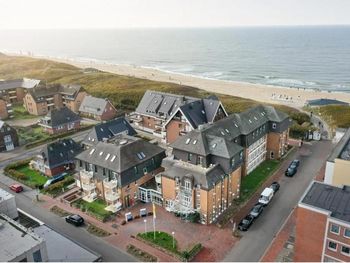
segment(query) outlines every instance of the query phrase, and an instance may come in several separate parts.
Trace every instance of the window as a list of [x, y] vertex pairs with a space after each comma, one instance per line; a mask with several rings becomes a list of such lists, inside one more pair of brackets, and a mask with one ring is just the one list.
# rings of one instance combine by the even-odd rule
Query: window
[[185, 186], [184, 186], [186, 190], [191, 190], [191, 182], [188, 180], [185, 181]]
[[79, 165], [81, 168], [83, 164], [82, 160], [79, 160]]
[[147, 167], [144, 167], [143, 170], [144, 174], [146, 174], [148, 172]]
[[138, 169], [135, 165], [134, 169], [135, 175], [138, 174]]
[[106, 175], [106, 170], [107, 169], [103, 168], [103, 175]]
[[184, 199], [184, 204], [182, 204], [186, 207], [190, 207], [190, 197], [189, 196], [185, 196]]
[[344, 237], [349, 238], [350, 238], [350, 229], [346, 228], [344, 230]]
[[231, 167], [233, 168], [235, 165], [235, 159], [233, 157], [231, 160]]
[[341, 253], [346, 255], [350, 255], [350, 247], [342, 245], [341, 252]]
[[94, 171], [97, 172], [98, 170], [97, 165], [94, 165]]
[[335, 251], [337, 250], [337, 243], [333, 242], [334, 241], [329, 241], [328, 244], [328, 249]]
[[38, 250], [33, 253], [33, 258], [34, 262], [42, 262], [42, 259], [40, 250]]
[[270, 153], [270, 159], [274, 159], [274, 152], [272, 150]]
[[185, 143], [185, 144], [189, 144], [191, 139], [189, 138], [188, 138]]
[[276, 129], [277, 127], [276, 123], [273, 123], [272, 126], [273, 129]]
[[340, 230], [340, 227], [338, 225], [332, 224], [331, 223], [330, 232], [335, 234], [339, 234]]
[[190, 153], [188, 153], [188, 161], [191, 161], [192, 157], [192, 154]]

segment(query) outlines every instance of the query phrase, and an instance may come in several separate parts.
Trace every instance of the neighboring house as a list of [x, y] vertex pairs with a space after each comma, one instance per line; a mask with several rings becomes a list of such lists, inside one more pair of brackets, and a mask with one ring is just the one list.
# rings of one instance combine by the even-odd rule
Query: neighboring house
[[171, 143], [176, 140], [179, 136], [183, 135], [190, 131], [195, 129], [200, 125], [214, 122], [227, 116], [227, 114], [222, 104], [215, 95], [204, 99], [195, 98], [160, 92], [152, 91], [146, 91], [135, 112], [129, 117], [135, 124], [136, 128], [149, 132], [163, 139], [163, 142], [167, 143]]
[[344, 134], [340, 140], [337, 145], [333, 150], [326, 163], [326, 166], [324, 182], [331, 185], [338, 186], [346, 185], [350, 185], [350, 172], [349, 174], [350, 168], [350, 128]]
[[186, 214], [196, 212], [200, 214], [202, 223], [207, 224], [211, 223], [230, 206], [233, 199], [239, 197], [241, 177], [247, 175], [268, 158], [280, 158], [286, 151], [288, 139], [288, 133], [290, 122], [289, 116], [269, 106], [258, 106], [245, 112], [231, 115], [212, 124], [201, 125], [198, 129], [194, 130], [179, 138], [169, 146], [173, 149], [173, 156], [164, 159], [162, 166], [166, 169], [162, 174], [161, 185], [165, 206], [167, 210]]
[[345, 102], [333, 99], [317, 99], [313, 100], [308, 100], [306, 103], [307, 106], [312, 107], [320, 107], [330, 105], [344, 105], [348, 106], [350, 104]]
[[80, 124], [81, 118], [75, 113], [66, 107], [62, 107], [57, 109], [55, 108], [51, 110], [50, 111], [46, 116], [41, 119], [40, 120], [39, 125], [43, 127], [45, 132], [49, 133], [50, 134], [54, 134], [63, 133], [74, 130], [79, 130], [80, 128]]
[[7, 102], [7, 100], [3, 97], [0, 94], [0, 120], [3, 120], [8, 119], [13, 117], [13, 115], [12, 104]]
[[79, 111], [81, 116], [101, 121], [105, 121], [110, 120], [115, 118], [117, 114], [117, 110], [116, 109], [111, 102], [107, 99], [98, 98], [91, 96], [86, 96], [83, 101], [80, 107]]
[[47, 249], [45, 240], [38, 235], [33, 233], [32, 229], [26, 228], [16, 221], [12, 219], [4, 214], [0, 214], [0, 262], [47, 262], [48, 260]]
[[83, 144], [85, 149], [87, 149], [95, 145], [99, 142], [101, 141], [108, 140], [120, 134], [124, 134], [132, 136], [136, 135], [136, 132], [127, 121], [126, 121], [124, 117], [119, 117], [119, 118], [109, 121], [101, 123], [98, 124], [94, 126], [88, 134], [87, 134], [82, 143]]
[[19, 146], [19, 141], [18, 137], [17, 132], [15, 129], [4, 122], [0, 120], [0, 152], [13, 150], [14, 148]]
[[47, 114], [50, 110], [58, 108], [65, 106], [74, 112], [78, 113], [78, 110], [83, 100], [86, 95], [86, 92], [82, 90], [81, 86], [77, 85], [69, 85], [53, 84], [51, 85], [39, 85], [32, 89], [28, 90], [27, 94], [24, 97], [24, 105], [26, 109], [30, 114], [35, 115], [43, 115]]
[[301, 199], [297, 207], [296, 214], [296, 230], [294, 252], [294, 262], [348, 262], [350, 258], [350, 186], [337, 187], [314, 181], [310, 185]]
[[82, 152], [82, 148], [80, 144], [76, 143], [73, 139], [63, 139], [52, 143], [47, 144], [40, 152], [30, 163], [31, 168], [39, 171], [47, 176], [54, 176], [64, 172], [70, 171], [75, 169], [75, 162], [74, 157], [81, 152]]
[[22, 103], [24, 98], [28, 91], [38, 86], [40, 82], [40, 80], [31, 79], [23, 78], [24, 79], [20, 79], [10, 80], [0, 81], [0, 97], [1, 97], [9, 104], [13, 104]]
[[[83, 199], [90, 202], [98, 197], [104, 200], [108, 203], [108, 210], [114, 211], [134, 205], [138, 197], [138, 187], [152, 179], [158, 173], [163, 170], [160, 163], [165, 156], [165, 149], [138, 138], [126, 135], [119, 135], [107, 142], [100, 142], [94, 146], [76, 156], [76, 167], [79, 172], [76, 176], [77, 184], [81, 188], [84, 193]], [[162, 202], [161, 194], [157, 198]]]

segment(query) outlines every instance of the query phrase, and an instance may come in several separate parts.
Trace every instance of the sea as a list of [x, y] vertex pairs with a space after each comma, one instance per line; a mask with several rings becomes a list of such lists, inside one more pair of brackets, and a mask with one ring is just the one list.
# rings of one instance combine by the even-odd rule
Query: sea
[[97, 29], [45, 30], [0, 30], [0, 52], [15, 52], [21, 54], [27, 54], [38, 55], [115, 64], [124, 64], [156, 69], [167, 72], [171, 72], [195, 76], [203, 78], [264, 84], [300, 88], [330, 91], [341, 91], [350, 92], [350, 26], [302, 26], [298, 27], [246, 27], [224, 28], [202, 28], [140, 29]]

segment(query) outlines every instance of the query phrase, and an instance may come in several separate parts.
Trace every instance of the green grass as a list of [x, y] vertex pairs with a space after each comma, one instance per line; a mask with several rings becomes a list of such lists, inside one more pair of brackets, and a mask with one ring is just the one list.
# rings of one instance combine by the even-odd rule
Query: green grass
[[98, 199], [90, 203], [81, 199], [74, 202], [73, 205], [89, 214], [90, 214], [100, 220], [104, 221], [108, 219], [111, 215], [112, 214], [110, 211], [106, 211], [105, 208], [107, 206], [106, 202], [100, 199]]
[[275, 172], [280, 165], [281, 162], [277, 160], [266, 160], [255, 169], [248, 175], [242, 178], [241, 185], [241, 192], [240, 201], [243, 202], [247, 200], [261, 185], [262, 183], [266, 181], [267, 178]]
[[180, 253], [177, 249], [177, 241], [175, 238], [174, 243], [174, 248], [173, 245], [173, 239], [172, 235], [169, 234], [164, 232], [158, 231], [156, 231], [155, 234], [155, 240], [154, 237], [154, 232], [139, 233], [138, 236], [145, 240], [146, 240], [152, 243], [165, 249], [174, 253], [178, 254]]
[[65, 177], [64, 180], [57, 182], [47, 187], [47, 188], [42, 190], [42, 193], [52, 196], [54, 198], [65, 192], [67, 189], [68, 191], [68, 186], [74, 183], [75, 181], [74, 177], [70, 175], [69, 175]]
[[42, 127], [38, 125], [32, 125], [34, 126], [24, 127], [18, 127], [17, 130], [21, 143], [22, 144], [26, 144], [31, 143], [36, 141], [45, 139], [50, 138], [50, 135], [48, 133], [44, 132]]
[[13, 120], [33, 119], [38, 117], [39, 116], [31, 115], [29, 114], [23, 105], [14, 105], [12, 106], [13, 112]]
[[25, 182], [28, 186], [34, 187], [36, 185], [43, 185], [48, 179], [47, 177], [42, 175], [38, 172], [34, 170], [30, 169], [31, 168], [27, 165], [25, 165], [17, 168], [15, 170], [24, 174], [27, 176]]

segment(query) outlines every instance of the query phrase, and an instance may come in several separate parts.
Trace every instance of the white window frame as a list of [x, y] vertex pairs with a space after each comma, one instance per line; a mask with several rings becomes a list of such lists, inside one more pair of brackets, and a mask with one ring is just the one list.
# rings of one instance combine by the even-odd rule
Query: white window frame
[[[338, 246], [339, 245], [335, 242], [331, 240], [327, 240], [327, 248], [332, 251], [335, 251], [336, 253]], [[329, 246], [330, 242], [334, 243], [336, 246], [336, 248], [335, 249]]]
[[[340, 250], [341, 254], [342, 254], [346, 256], [350, 257], [350, 246], [342, 245], [341, 244], [341, 249]], [[343, 247], [349, 248], [349, 253], [343, 252]]]
[[[331, 231], [329, 232], [337, 235], [341, 234], [340, 233], [340, 226], [333, 223], [331, 223], [329, 231]], [[338, 227], [338, 231], [336, 232], [332, 231], [332, 226], [334, 226]]]
[[184, 188], [187, 190], [191, 190], [191, 182], [189, 180], [185, 180], [184, 184]]
[[350, 233], [349, 235], [348, 237], [346, 234], [345, 234], [347, 229], [349, 232], [350, 230], [349, 228], [344, 228], [343, 235], [345, 238], [350, 239]]

